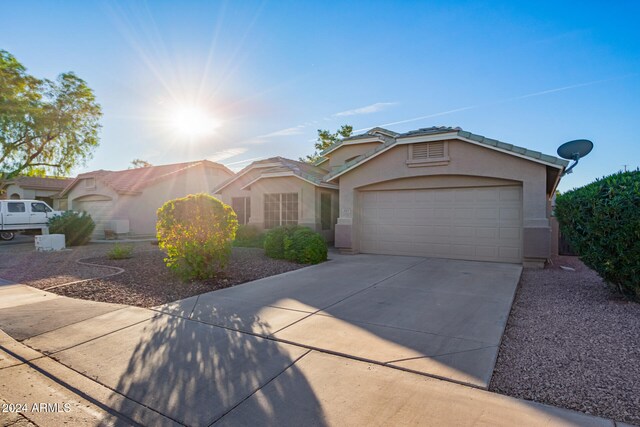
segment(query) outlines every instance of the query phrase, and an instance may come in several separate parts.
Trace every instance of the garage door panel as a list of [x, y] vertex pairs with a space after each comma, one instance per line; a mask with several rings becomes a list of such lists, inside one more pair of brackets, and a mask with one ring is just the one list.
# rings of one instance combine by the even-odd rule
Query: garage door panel
[[92, 234], [94, 238], [104, 238], [104, 231], [107, 227], [111, 219], [113, 207], [112, 201], [98, 200], [92, 200], [90, 201], [86, 201], [76, 202], [74, 205], [74, 210], [87, 212], [92, 218], [95, 224], [94, 230]]
[[505, 240], [509, 240], [518, 241], [518, 243], [521, 239], [521, 232], [520, 228], [506, 228], [502, 227], [499, 231], [499, 238]]
[[362, 205], [361, 251], [365, 252], [495, 261], [512, 262], [521, 262], [522, 218], [521, 188], [517, 187], [491, 187], [492, 188], [411, 190], [364, 192], [361, 199]]
[[501, 189], [500, 193], [500, 197], [499, 197], [501, 201], [511, 201], [520, 202], [521, 200], [521, 193], [520, 189], [516, 188], [510, 188], [506, 189]]

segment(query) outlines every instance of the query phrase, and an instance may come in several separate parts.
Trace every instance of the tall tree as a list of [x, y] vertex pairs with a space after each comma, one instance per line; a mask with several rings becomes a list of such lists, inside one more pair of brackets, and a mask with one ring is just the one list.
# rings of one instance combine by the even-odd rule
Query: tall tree
[[340, 129], [333, 133], [327, 130], [318, 129], [318, 136], [315, 145], [315, 151], [313, 154], [300, 159], [302, 161], [313, 164], [321, 158], [320, 153], [334, 144], [339, 142], [343, 139], [351, 136], [353, 132], [353, 126], [349, 125], [342, 125]]
[[152, 164], [144, 160], [136, 158], [137, 159], [132, 160], [129, 169], [133, 169], [150, 167], [153, 165]]
[[2, 147], [0, 153], [0, 181], [13, 178], [18, 175], [66, 175], [77, 165], [85, 164], [99, 144], [98, 132], [100, 128], [99, 120], [102, 114], [93, 92], [84, 81], [71, 72], [61, 73], [56, 80], [39, 79], [27, 73], [26, 68], [9, 52], [0, 49], [0, 142]]

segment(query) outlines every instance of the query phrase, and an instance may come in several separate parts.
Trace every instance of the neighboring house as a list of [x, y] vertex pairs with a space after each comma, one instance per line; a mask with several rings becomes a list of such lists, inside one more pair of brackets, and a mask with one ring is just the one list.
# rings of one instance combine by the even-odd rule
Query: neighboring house
[[5, 182], [0, 185], [0, 198], [13, 199], [33, 199], [43, 201], [56, 210], [67, 210], [66, 200], [59, 198], [60, 193], [74, 180], [70, 178], [48, 177], [37, 177], [21, 176]]
[[297, 224], [309, 227], [323, 235], [327, 241], [333, 241], [334, 229], [338, 214], [338, 185], [325, 182], [323, 178], [329, 171], [320, 167], [301, 162], [280, 157], [276, 157], [254, 162], [240, 171], [233, 177], [214, 190], [214, 194], [224, 202], [232, 206], [236, 213], [240, 224], [249, 224], [263, 230], [283, 225]]
[[[568, 161], [449, 127], [432, 127], [399, 134], [382, 128], [375, 128], [364, 134], [347, 138], [323, 151], [323, 158], [315, 165], [330, 172], [318, 181], [328, 188], [332, 185], [339, 187], [339, 215], [335, 229], [335, 246], [347, 252], [357, 252], [519, 263], [529, 266], [542, 266], [549, 257], [551, 244], [550, 201]], [[252, 186], [251, 203], [266, 203], [258, 195]], [[266, 193], [273, 189], [259, 189]], [[308, 222], [313, 222], [312, 218], [304, 218]]]
[[233, 176], [232, 172], [223, 165], [206, 160], [116, 171], [101, 170], [80, 174], [60, 194], [68, 199], [69, 209], [89, 212], [96, 223], [94, 238], [103, 238], [105, 229], [109, 229], [120, 232], [128, 232], [135, 235], [154, 235], [157, 217], [156, 212], [166, 201], [191, 194], [204, 192], [209, 193], [222, 182]]

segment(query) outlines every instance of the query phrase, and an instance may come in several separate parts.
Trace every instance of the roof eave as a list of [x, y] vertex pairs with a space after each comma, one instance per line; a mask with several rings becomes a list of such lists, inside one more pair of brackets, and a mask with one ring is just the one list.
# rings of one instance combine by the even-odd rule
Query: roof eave
[[300, 179], [313, 185], [319, 187], [334, 189], [340, 189], [337, 185], [324, 182], [316, 182], [312, 180], [306, 178], [297, 174], [292, 171], [288, 172], [280, 172], [274, 173], [262, 174], [255, 179], [251, 181], [241, 188], [241, 190], [245, 190], [253, 184], [258, 181], [264, 179], [283, 177], [294, 177]]

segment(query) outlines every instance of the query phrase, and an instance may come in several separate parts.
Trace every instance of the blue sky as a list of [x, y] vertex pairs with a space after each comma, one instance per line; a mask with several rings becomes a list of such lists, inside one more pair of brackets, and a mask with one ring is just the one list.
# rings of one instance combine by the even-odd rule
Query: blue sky
[[[318, 128], [335, 129], [346, 123], [360, 130], [382, 125], [398, 132], [435, 125], [459, 126], [468, 131], [550, 154], [564, 141], [585, 137], [594, 141], [596, 149], [560, 184], [563, 191], [619, 170], [640, 166], [640, 139], [636, 128], [640, 114], [640, 2], [457, 2], [207, 1], [35, 1], [2, 2], [3, 22], [0, 28], [0, 47], [13, 53], [35, 76], [53, 78], [62, 71], [74, 71], [93, 88], [104, 111], [101, 145], [91, 161], [77, 172], [95, 169], [125, 169], [134, 157], [158, 164], [208, 158], [239, 168], [251, 159], [279, 155], [296, 158], [312, 152]], [[183, 104], [206, 109], [220, 124], [213, 134], [193, 139], [167, 126], [167, 110]]]

